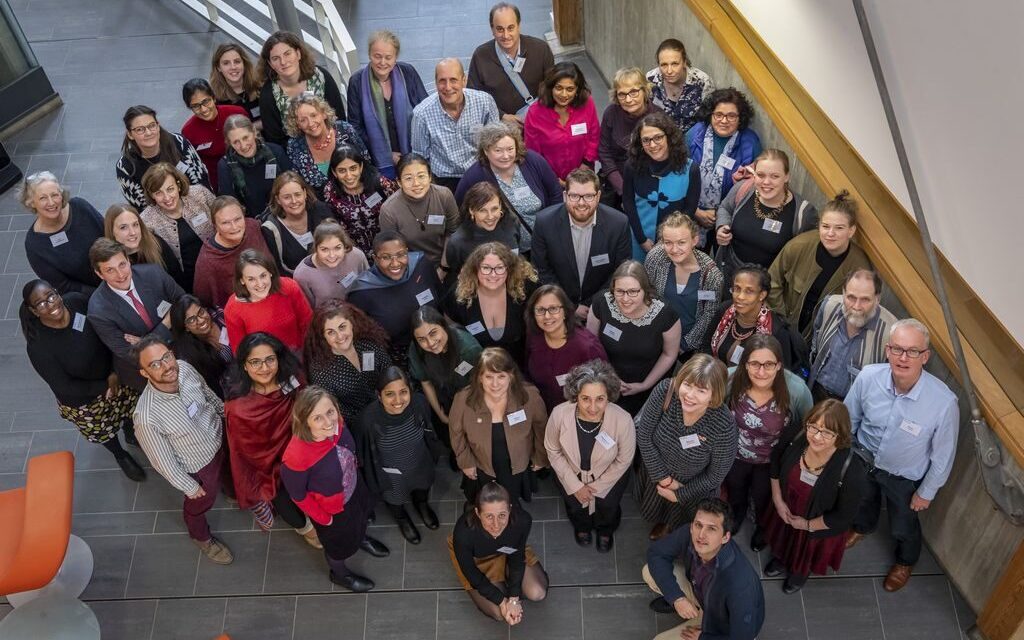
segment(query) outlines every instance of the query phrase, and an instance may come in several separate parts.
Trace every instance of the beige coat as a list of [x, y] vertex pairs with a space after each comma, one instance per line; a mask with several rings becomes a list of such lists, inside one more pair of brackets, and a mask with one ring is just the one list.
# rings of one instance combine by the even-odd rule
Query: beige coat
[[[215, 197], [208, 189], [200, 185], [191, 185], [187, 196], [181, 198], [182, 210], [182, 215], [194, 232], [204, 243], [215, 234], [215, 230], [210, 213], [210, 205]], [[177, 222], [163, 213], [156, 204], [151, 204], [140, 212], [141, 221], [155, 234], [163, 239], [171, 248], [180, 263], [182, 261]]]
[[[525, 385], [528, 397], [525, 405], [509, 401], [503, 421], [506, 442], [509, 450], [513, 475], [525, 472], [531, 463], [541, 467], [549, 465], [544, 445], [544, 432], [547, 419], [547, 411], [536, 387]], [[484, 406], [481, 410], [475, 410], [466, 403], [470, 390], [468, 386], [455, 395], [449, 415], [449, 428], [452, 447], [457, 459], [458, 465], [461, 469], [474, 467], [491, 477], [496, 477], [492, 461], [492, 439], [490, 410]], [[507, 418], [521, 409], [525, 410], [526, 420], [512, 426]]]
[[599, 442], [595, 443], [591, 457], [590, 471], [581, 471], [579, 443], [576, 431], [576, 403], [566, 402], [554, 408], [548, 421], [545, 437], [545, 445], [550, 463], [567, 494], [572, 495], [585, 484], [591, 485], [597, 497], [604, 498], [612, 487], [628, 470], [634, 458], [636, 439], [633, 419], [625, 410], [611, 403], [607, 406], [601, 431], [616, 443], [608, 449]]

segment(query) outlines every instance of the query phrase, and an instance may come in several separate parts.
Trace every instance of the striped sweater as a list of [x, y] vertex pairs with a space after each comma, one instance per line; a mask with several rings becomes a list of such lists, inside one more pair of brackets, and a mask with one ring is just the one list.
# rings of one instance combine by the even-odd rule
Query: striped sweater
[[[811, 365], [808, 385], [813, 386], [821, 370], [831, 355], [829, 345], [838, 331], [846, 329], [845, 320], [843, 313], [843, 295], [837, 294], [826, 297], [821, 304], [815, 317], [810, 357]], [[859, 349], [854, 350], [850, 364], [857, 372], [867, 365], [885, 362], [885, 349], [891, 326], [898, 320], [890, 311], [879, 305], [876, 316], [865, 326], [856, 338], [859, 342]], [[852, 376], [843, 394], [853, 381]]]

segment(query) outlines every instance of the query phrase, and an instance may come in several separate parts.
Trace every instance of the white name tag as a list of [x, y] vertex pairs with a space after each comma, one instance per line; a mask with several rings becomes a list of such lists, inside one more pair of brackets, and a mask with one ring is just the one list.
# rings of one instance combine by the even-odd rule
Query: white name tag
[[485, 328], [482, 323], [483, 322], [478, 321], [466, 326], [466, 330], [473, 335], [477, 335], [483, 332]]
[[574, 136], [583, 135], [587, 134], [587, 125], [585, 122], [571, 125], [571, 135]]
[[922, 429], [921, 425], [919, 425], [908, 420], [903, 420], [900, 426], [900, 429], [916, 437], [921, 433]]
[[621, 338], [622, 332], [620, 329], [610, 324], [606, 324], [604, 328], [602, 333], [610, 338], [615, 341], [617, 341]]
[[254, 106], [249, 110], [253, 119], [257, 119], [260, 118], [260, 107], [258, 106]]
[[778, 220], [769, 219], [765, 219], [763, 223], [763, 229], [772, 233], [777, 234], [781, 232], [782, 226], [782, 222]]
[[427, 289], [417, 294], [416, 297], [417, 302], [422, 306], [434, 300], [434, 296], [431, 290]]
[[519, 248], [512, 248], [511, 251], [514, 255], [519, 255]]
[[463, 361], [455, 368], [455, 372], [460, 376], [464, 376], [468, 373], [473, 369], [473, 365], [465, 361]]
[[157, 315], [162, 318], [171, 308], [171, 304], [165, 300], [161, 300], [161, 301], [157, 308]]
[[313, 236], [312, 232], [307, 232], [301, 235], [297, 238], [300, 243], [304, 248], [308, 249], [313, 241]]
[[399, 469], [395, 468], [393, 468], [383, 467], [382, 469], [385, 473], [395, 475], [402, 475], [402, 473]]
[[198, 404], [195, 401], [188, 406], [187, 411], [189, 418], [193, 418], [197, 415], [199, 408]]
[[809, 471], [802, 469], [800, 471], [800, 481], [810, 486], [814, 486], [817, 482], [818, 476], [809, 472]]
[[361, 371], [366, 372], [375, 371], [375, 353], [371, 351], [372, 352], [365, 352], [361, 354], [361, 365], [362, 363]]
[[525, 57], [519, 56], [515, 60], [513, 67], [515, 72], [521, 72], [525, 65], [526, 61]]
[[560, 387], [564, 387], [566, 383], [568, 377], [568, 373], [560, 375], [558, 375], [555, 378], [557, 383]]
[[611, 449], [616, 443], [616, 441], [608, 435], [603, 432], [597, 435], [596, 440], [601, 445], [607, 450]]
[[265, 179], [271, 180], [276, 178], [277, 174], [277, 164], [269, 164], [265, 166]]
[[513, 193], [513, 197], [520, 200], [524, 199], [529, 198], [534, 195], [532, 189], [528, 186], [515, 189]]
[[609, 254], [601, 254], [592, 257], [591, 262], [592, 266], [606, 265], [610, 263]]
[[430, 226], [445, 225], [445, 216], [441, 214], [432, 214], [427, 216], [427, 225]]
[[507, 419], [510, 426], [526, 421], [527, 417], [524, 409], [521, 409], [513, 413], [507, 415]]
[[730, 358], [730, 362], [733, 364], [738, 364], [742, 356], [744, 350], [741, 345], [736, 345]]
[[222, 345], [229, 345], [229, 341], [228, 332], [226, 327], [222, 327], [220, 334], [219, 341]]
[[195, 150], [200, 151], [206, 150], [211, 148], [213, 143], [212, 142], [208, 142], [197, 146]]
[[51, 245], [54, 247], [57, 247], [67, 243], [69, 240], [66, 232], [62, 231], [50, 236]]
[[688, 435], [682, 436], [678, 439], [683, 449], [687, 449], [696, 447], [700, 446], [701, 443], [697, 434], [692, 434]]
[[364, 204], [368, 207], [373, 207], [378, 204], [382, 202], [383, 198], [380, 194], [375, 192], [371, 195], [367, 197]]
[[517, 549], [506, 546], [502, 546], [497, 550], [498, 552], [506, 555], [510, 555], [517, 552]]
[[349, 273], [344, 276], [340, 282], [341, 285], [347, 288], [351, 286], [358, 276], [358, 274], [354, 271]]
[[299, 382], [297, 378], [293, 374], [288, 381], [281, 385], [281, 390], [283, 395], [287, 395], [293, 391], [299, 386]]
[[724, 155], [720, 155], [717, 165], [727, 170], [731, 170], [735, 165], [735, 159]]
[[698, 290], [697, 297], [698, 301], [714, 301], [716, 298], [716, 292], [712, 290]]
[[180, 161], [177, 163], [175, 168], [180, 172], [187, 175], [188, 173], [189, 167], [184, 161]]
[[84, 331], [86, 319], [86, 316], [80, 313], [75, 313], [73, 321], [72, 326], [74, 330], [80, 332]]
[[201, 212], [192, 219], [191, 223], [193, 227], [201, 226], [209, 222], [209, 218], [207, 214], [203, 212]]

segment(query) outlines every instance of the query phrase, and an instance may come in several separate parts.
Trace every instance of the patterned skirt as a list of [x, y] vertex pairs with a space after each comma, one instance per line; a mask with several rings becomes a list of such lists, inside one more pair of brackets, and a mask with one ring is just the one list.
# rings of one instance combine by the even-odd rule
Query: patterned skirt
[[106, 443], [116, 436], [124, 420], [130, 419], [139, 396], [137, 392], [125, 386], [119, 386], [111, 399], [107, 399], [104, 394], [84, 405], [77, 407], [71, 407], [58, 403], [60, 416], [75, 425], [83, 437], [90, 442], [100, 444]]
[[642, 517], [648, 522], [666, 524], [671, 532], [694, 519], [696, 507], [700, 500], [707, 496], [700, 496], [686, 503], [671, 502], [662, 497], [657, 491], [655, 484], [648, 474], [646, 467], [641, 461], [636, 466], [636, 481], [633, 488], [635, 497], [639, 504]]

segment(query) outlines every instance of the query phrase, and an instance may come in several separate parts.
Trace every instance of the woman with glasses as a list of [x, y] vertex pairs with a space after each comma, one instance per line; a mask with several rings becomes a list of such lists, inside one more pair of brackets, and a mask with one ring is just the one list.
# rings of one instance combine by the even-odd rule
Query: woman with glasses
[[329, 166], [329, 178], [324, 190], [324, 201], [331, 209], [334, 218], [343, 225], [357, 247], [368, 256], [372, 253], [373, 239], [380, 230], [380, 214], [383, 203], [398, 190], [397, 182], [380, 174], [375, 166], [364, 158], [357, 148], [350, 145], [344, 145], [337, 148], [332, 155]]
[[275, 515], [279, 516], [313, 547], [322, 548], [312, 524], [285, 491], [280, 476], [282, 457], [291, 437], [291, 417], [297, 394], [302, 385], [299, 360], [277, 339], [266, 333], [258, 332], [245, 336], [238, 348], [235, 365], [237, 384], [233, 397], [224, 403], [225, 428], [233, 483], [239, 507], [250, 510], [260, 530], [269, 532], [273, 526]]
[[164, 239], [156, 235], [144, 224], [138, 211], [133, 207], [125, 203], [118, 203], [110, 206], [104, 214], [104, 237], [122, 244], [126, 249], [129, 261], [133, 264], [154, 264], [165, 270], [183, 289], [191, 288], [192, 282], [186, 282], [181, 266], [173, 251]]
[[428, 161], [416, 152], [404, 156], [396, 166], [400, 190], [391, 195], [383, 204], [380, 211], [380, 230], [397, 231], [405, 237], [410, 249], [422, 252], [426, 258], [441, 270], [447, 270], [442, 264], [445, 246], [449, 237], [454, 233], [459, 223], [459, 210], [451, 191], [444, 187], [432, 183], [431, 173]]
[[271, 334], [293, 351], [298, 352], [302, 347], [306, 332], [312, 317], [312, 310], [301, 288], [290, 278], [280, 276], [274, 263], [267, 255], [248, 248], [240, 254], [235, 266], [234, 279], [234, 292], [225, 306], [224, 313], [232, 353], [237, 353], [238, 346], [243, 338], [251, 333], [262, 332]]
[[187, 294], [174, 303], [170, 311], [172, 341], [172, 348], [176, 357], [191, 364], [203, 378], [207, 385], [222, 400], [228, 387], [228, 366], [234, 359], [229, 345], [227, 331], [222, 311], [218, 309], [209, 310], [194, 296]]
[[111, 452], [123, 472], [128, 478], [137, 482], [144, 480], [147, 474], [119, 442], [117, 434], [124, 426], [126, 441], [136, 444], [132, 431], [132, 413], [139, 395], [134, 390], [120, 384], [113, 368], [112, 354], [100, 339], [87, 316], [88, 297], [80, 292], [68, 292], [62, 296], [50, 283], [41, 279], [32, 279], [23, 286], [19, 317], [30, 363], [54, 394], [61, 417], [72, 423], [86, 441], [101, 445]]
[[149, 204], [147, 193], [142, 184], [143, 177], [149, 168], [158, 163], [168, 163], [182, 173], [189, 184], [208, 187], [210, 183], [208, 172], [196, 149], [181, 134], [173, 134], [162, 128], [157, 119], [157, 113], [150, 107], [143, 105], [128, 107], [123, 117], [126, 132], [122, 147], [122, 155], [116, 165], [116, 176], [125, 199], [140, 211]]
[[[482, 350], [480, 344], [467, 330], [451, 323], [434, 307], [421, 307], [413, 313], [411, 323], [414, 340], [409, 349], [409, 374], [422, 385], [424, 394], [437, 419], [446, 426], [449, 421], [448, 415], [455, 394], [468, 385], [471, 380]], [[447, 429], [442, 429], [441, 434], [447, 437]]]
[[610, 104], [605, 110], [601, 119], [601, 131], [598, 155], [601, 165], [600, 173], [602, 180], [602, 199], [604, 203], [619, 209], [623, 191], [624, 175], [630, 142], [639, 121], [643, 116], [657, 112], [657, 108], [651, 102], [651, 86], [640, 69], [636, 67], [618, 69], [613, 79]]
[[700, 187], [700, 177], [696, 164], [689, 160], [682, 133], [671, 119], [661, 111], [640, 118], [630, 143], [628, 162], [623, 173], [623, 210], [629, 220], [632, 232], [633, 258], [642, 261], [654, 245], [658, 226], [672, 213], [680, 212], [692, 217], [696, 208]]
[[202, 78], [192, 78], [182, 86], [182, 97], [185, 104], [193, 114], [182, 127], [181, 132], [183, 137], [191, 143], [198, 153], [209, 174], [210, 185], [219, 185], [218, 172], [218, 164], [226, 151], [224, 127], [226, 119], [235, 115], [248, 117], [249, 113], [241, 106], [218, 104], [208, 81]]
[[763, 571], [767, 577], [777, 577], [786, 571], [787, 577], [782, 587], [784, 593], [791, 594], [801, 589], [810, 574], [826, 575], [829, 568], [838, 571], [846, 548], [847, 530], [851, 527], [867, 487], [867, 470], [862, 460], [852, 451], [851, 420], [846, 406], [839, 400], [827, 399], [813, 406], [804, 421], [790, 424], [772, 451], [770, 467], [772, 507], [761, 521], [772, 558]]
[[587, 330], [598, 337], [621, 382], [621, 396], [617, 403], [633, 416], [643, 407], [652, 387], [670, 374], [676, 363], [680, 347], [681, 325], [676, 312], [656, 295], [641, 264], [630, 260], [621, 264], [611, 277], [609, 289], [594, 297], [587, 321]]
[[232, 196], [219, 196], [210, 204], [210, 215], [216, 233], [203, 245], [196, 263], [196, 270], [192, 292], [209, 308], [223, 308], [233, 292], [232, 284], [235, 265], [240, 254], [248, 248], [266, 254], [269, 250], [262, 234], [257, 220], [245, 216], [241, 203]]
[[[799, 425], [813, 403], [809, 390], [801, 378], [783, 367], [781, 344], [770, 335], [754, 335], [745, 344], [745, 349], [737, 366], [731, 368], [726, 404], [733, 413], [738, 429], [738, 453], [724, 483], [734, 515], [732, 535], [737, 534], [746, 519], [749, 502], [753, 502], [755, 524], [765, 517], [771, 497], [769, 477], [769, 458], [782, 433], [792, 424]], [[751, 537], [751, 548], [757, 553], [765, 547], [763, 531], [759, 523]]]
[[564, 399], [563, 387], [569, 370], [574, 366], [596, 359], [608, 361], [608, 357], [599, 339], [591, 332], [577, 329], [574, 313], [575, 308], [562, 288], [556, 285], [542, 285], [528, 299], [526, 316], [528, 329], [527, 348], [527, 372], [537, 386], [549, 411]]
[[448, 280], [446, 290], [452, 287], [469, 255], [480, 245], [491, 242], [503, 244], [519, 255], [527, 252], [526, 233], [515, 215], [509, 213], [496, 186], [488, 182], [477, 182], [465, 192], [462, 204], [462, 217], [461, 224], [449, 238], [445, 247], [445, 263], [448, 268]]

